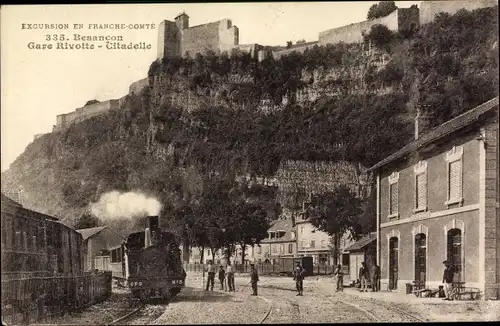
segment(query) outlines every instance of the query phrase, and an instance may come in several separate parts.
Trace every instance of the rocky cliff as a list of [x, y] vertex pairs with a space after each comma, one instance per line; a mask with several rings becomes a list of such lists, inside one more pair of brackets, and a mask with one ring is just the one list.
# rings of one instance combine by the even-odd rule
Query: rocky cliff
[[150, 86], [138, 94], [128, 96], [120, 108], [72, 126], [66, 130], [45, 135], [33, 141], [2, 176], [2, 190], [11, 190], [24, 187], [23, 204], [27, 207], [60, 217], [70, 224], [87, 209], [88, 204], [108, 190], [139, 190], [156, 196], [164, 203], [174, 203], [196, 192], [206, 175], [223, 175], [229, 177], [244, 175], [272, 177], [277, 174], [281, 161], [329, 161], [363, 168], [375, 163], [411, 140], [413, 133], [413, 119], [417, 107], [424, 108], [432, 118], [432, 127], [498, 95], [498, 7], [477, 10], [473, 12], [459, 11], [454, 16], [442, 14], [414, 35], [393, 35], [385, 45], [375, 46], [373, 42], [357, 45], [340, 44], [314, 47], [302, 53], [292, 53], [277, 60], [267, 59], [259, 63], [244, 53], [198, 56], [193, 59], [167, 59], [152, 64], [149, 73]]

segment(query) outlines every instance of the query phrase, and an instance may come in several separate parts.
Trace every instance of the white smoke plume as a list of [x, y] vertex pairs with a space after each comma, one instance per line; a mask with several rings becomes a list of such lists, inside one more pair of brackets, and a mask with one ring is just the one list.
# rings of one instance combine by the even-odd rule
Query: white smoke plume
[[138, 192], [130, 192], [122, 193], [118, 191], [112, 191], [101, 195], [99, 201], [90, 205], [91, 211], [93, 215], [102, 220], [111, 220], [127, 218], [128, 219], [132, 219], [136, 217], [146, 216], [159, 215], [161, 208], [161, 203], [156, 198], [150, 197]]

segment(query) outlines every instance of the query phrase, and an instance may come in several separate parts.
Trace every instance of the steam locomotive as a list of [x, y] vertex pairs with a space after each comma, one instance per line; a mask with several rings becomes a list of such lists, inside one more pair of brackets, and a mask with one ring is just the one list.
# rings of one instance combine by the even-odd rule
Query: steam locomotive
[[152, 298], [161, 298], [168, 299], [178, 294], [185, 285], [186, 273], [183, 267], [181, 259], [181, 253], [178, 242], [177, 242], [173, 233], [162, 231], [159, 227], [159, 220], [158, 216], [147, 216], [147, 228], [142, 232], [138, 232], [129, 234], [126, 241], [122, 246], [122, 251], [124, 254], [122, 261], [123, 274], [131, 291], [133, 296], [145, 301]]

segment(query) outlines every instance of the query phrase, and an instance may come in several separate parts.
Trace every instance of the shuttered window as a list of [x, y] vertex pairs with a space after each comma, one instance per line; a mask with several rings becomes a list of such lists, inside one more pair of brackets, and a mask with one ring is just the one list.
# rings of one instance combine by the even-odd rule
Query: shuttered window
[[421, 173], [416, 176], [416, 207], [417, 209], [421, 209], [426, 207], [427, 186], [426, 181], [426, 175], [425, 173]]
[[389, 214], [392, 215], [397, 214], [398, 212], [398, 184], [397, 182], [390, 185], [390, 210]]
[[449, 199], [460, 199], [461, 187], [460, 183], [461, 179], [461, 162], [462, 161], [459, 160], [449, 163]]

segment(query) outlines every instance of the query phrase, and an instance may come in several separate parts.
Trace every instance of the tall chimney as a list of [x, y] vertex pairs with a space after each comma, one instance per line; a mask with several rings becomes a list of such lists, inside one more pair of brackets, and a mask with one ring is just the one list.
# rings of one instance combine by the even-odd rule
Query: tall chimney
[[415, 118], [415, 140], [419, 139], [420, 136], [425, 133], [430, 129], [430, 120], [431, 118], [429, 113], [427, 112], [426, 107], [422, 106], [417, 109], [417, 114]]
[[152, 231], [158, 229], [159, 227], [159, 217], [157, 216], [148, 216], [147, 219], [147, 228]]

